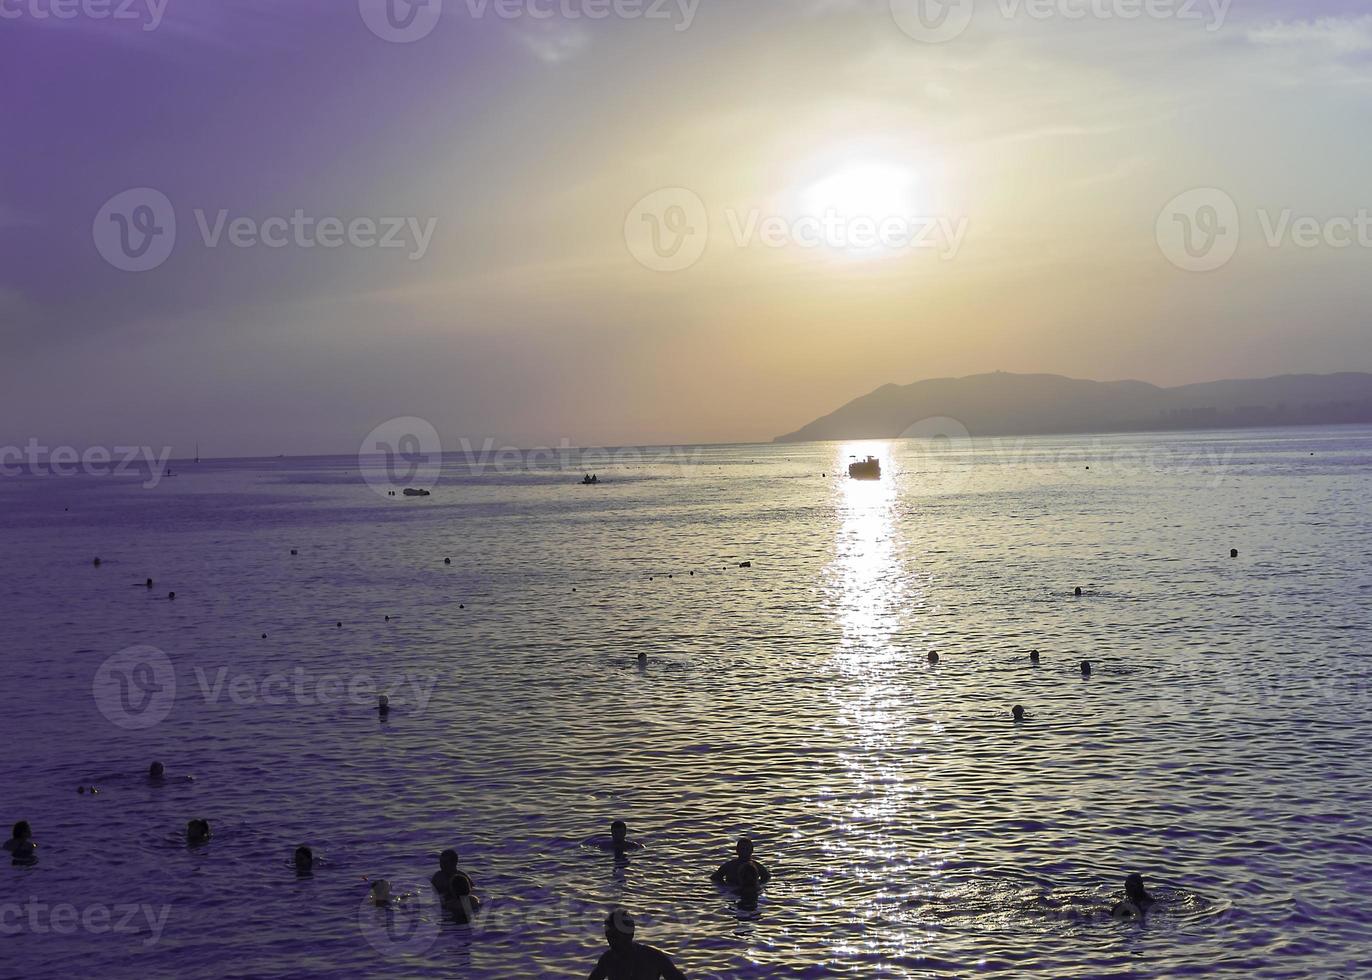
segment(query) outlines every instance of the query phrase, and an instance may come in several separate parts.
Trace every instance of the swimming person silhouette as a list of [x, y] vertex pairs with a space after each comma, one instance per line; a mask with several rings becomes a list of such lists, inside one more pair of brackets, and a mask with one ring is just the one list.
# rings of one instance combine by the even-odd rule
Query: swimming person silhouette
[[186, 838], [188, 844], [193, 846], [207, 842], [212, 837], [208, 820], [197, 818], [189, 821], [187, 825]]
[[737, 886], [741, 884], [740, 872], [746, 866], [751, 864], [756, 867], [761, 883], [766, 883], [771, 875], [763, 865], [753, 861], [754, 843], [750, 838], [742, 837], [737, 841], [736, 848], [737, 856], [721, 865], [712, 875], [712, 879], [717, 883]]
[[678, 969], [667, 954], [661, 950], [635, 941], [636, 926], [632, 915], [624, 908], [616, 908], [607, 915], [605, 922], [605, 938], [609, 948], [602, 956], [589, 975], [588, 980], [686, 980], [686, 975]]
[[1142, 919], [1156, 902], [1146, 890], [1141, 874], [1132, 873], [1125, 880], [1125, 898], [1113, 906], [1110, 915], [1117, 919]]
[[30, 824], [26, 821], [20, 820], [13, 825], [11, 837], [2, 845], [4, 851], [15, 853], [20, 844], [31, 839], [32, 834]]
[[305, 873], [312, 870], [314, 860], [312, 849], [307, 846], [301, 845], [295, 850], [293, 858], [294, 865], [297, 872]]
[[449, 892], [452, 878], [457, 875], [466, 878], [470, 884], [470, 877], [458, 869], [459, 857], [458, 852], [454, 849], [446, 849], [439, 856], [440, 869], [431, 876], [431, 884], [440, 895], [445, 895]]

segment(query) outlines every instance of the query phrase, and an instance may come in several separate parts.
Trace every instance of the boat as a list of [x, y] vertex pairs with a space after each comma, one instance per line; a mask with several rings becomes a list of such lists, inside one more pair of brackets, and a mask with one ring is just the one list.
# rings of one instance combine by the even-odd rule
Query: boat
[[849, 476], [854, 479], [863, 480], [879, 480], [881, 476], [881, 469], [878, 457], [868, 456], [865, 460], [854, 462], [849, 465]]

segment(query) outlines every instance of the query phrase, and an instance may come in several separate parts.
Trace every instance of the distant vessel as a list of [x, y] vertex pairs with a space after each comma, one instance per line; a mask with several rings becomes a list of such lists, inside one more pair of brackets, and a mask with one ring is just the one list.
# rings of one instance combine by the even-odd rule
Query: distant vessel
[[869, 456], [864, 460], [851, 463], [848, 470], [850, 478], [861, 480], [879, 480], [881, 476], [881, 467], [877, 457]]

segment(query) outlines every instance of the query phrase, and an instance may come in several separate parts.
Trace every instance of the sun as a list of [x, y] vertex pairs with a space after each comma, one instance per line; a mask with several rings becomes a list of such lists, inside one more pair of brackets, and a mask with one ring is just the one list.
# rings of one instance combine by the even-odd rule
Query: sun
[[807, 215], [820, 218], [832, 216], [845, 221], [868, 219], [878, 222], [894, 218], [908, 219], [916, 214], [917, 206], [918, 175], [910, 169], [883, 163], [861, 163], [847, 166], [829, 174], [808, 185], [801, 194], [801, 207]]

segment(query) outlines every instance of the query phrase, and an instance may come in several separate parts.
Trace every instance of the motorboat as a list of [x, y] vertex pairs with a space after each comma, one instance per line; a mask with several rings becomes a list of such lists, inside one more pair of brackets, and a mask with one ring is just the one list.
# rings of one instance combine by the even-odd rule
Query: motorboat
[[878, 457], [869, 456], [865, 459], [851, 463], [848, 470], [850, 478], [861, 480], [881, 480], [881, 469]]

